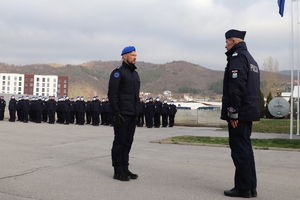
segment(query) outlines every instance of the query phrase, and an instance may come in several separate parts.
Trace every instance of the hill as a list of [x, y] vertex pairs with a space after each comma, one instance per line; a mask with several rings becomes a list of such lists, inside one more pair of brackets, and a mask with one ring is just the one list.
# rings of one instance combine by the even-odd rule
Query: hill
[[[175, 61], [162, 64], [156, 64], [144, 62], [136, 62], [137, 70], [141, 79], [141, 92], [150, 92], [154, 96], [161, 94], [166, 90], [170, 90], [175, 97], [179, 98], [185, 93], [189, 93], [193, 96], [201, 98], [205, 97], [216, 98], [220, 98], [222, 87], [223, 71], [213, 70], [194, 64], [184, 61]], [[108, 82], [111, 71], [121, 64], [121, 61], [92, 61], [77, 65], [40, 64], [24, 65], [26, 66], [17, 66], [0, 63], [0, 73], [20, 73], [29, 74], [54, 75], [69, 76], [69, 96], [73, 97], [78, 95], [91, 96], [97, 95], [101, 97], [105, 97], [107, 93]], [[289, 82], [289, 75], [279, 75], [279, 79], [280, 83]], [[262, 71], [262, 82], [264, 77], [268, 77], [268, 73]]]

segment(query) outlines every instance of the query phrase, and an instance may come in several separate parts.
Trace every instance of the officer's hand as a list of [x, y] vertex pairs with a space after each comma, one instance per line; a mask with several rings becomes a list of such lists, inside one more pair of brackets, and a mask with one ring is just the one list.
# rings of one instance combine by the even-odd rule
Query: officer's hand
[[236, 128], [238, 125], [238, 120], [230, 120], [230, 122], [233, 128]]
[[117, 129], [120, 129], [122, 125], [122, 123], [126, 122], [125, 121], [122, 115], [120, 114], [116, 114], [114, 117], [114, 123]]

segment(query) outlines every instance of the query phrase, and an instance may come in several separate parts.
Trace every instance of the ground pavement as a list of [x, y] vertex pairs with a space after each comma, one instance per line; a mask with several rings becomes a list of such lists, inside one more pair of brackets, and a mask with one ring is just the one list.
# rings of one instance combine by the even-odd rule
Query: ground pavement
[[[130, 156], [130, 168], [132, 172], [139, 174], [139, 179], [123, 182], [113, 179], [113, 171], [110, 154], [113, 137], [112, 127], [104, 126], [97, 127], [89, 125], [80, 126], [76, 125], [64, 125], [56, 124], [52, 125], [45, 123], [41, 124], [0, 121], [0, 200], [7, 200], [117, 200], [192, 200], [196, 199], [211, 200], [232, 199], [223, 195], [223, 191], [233, 187], [233, 181], [234, 167], [230, 155], [230, 149], [225, 147], [216, 147], [152, 143], [152, 141], [178, 135], [227, 136], [226, 132], [219, 131], [214, 128], [184, 127], [162, 128], [137, 128], [135, 139]], [[255, 150], [258, 181], [258, 199], [269, 200], [300, 200], [300, 152], [292, 151], [264, 150]], [[252, 137], [263, 138], [281, 137], [289, 139], [289, 134], [270, 134], [254, 133]], [[299, 135], [293, 137], [299, 140]]]

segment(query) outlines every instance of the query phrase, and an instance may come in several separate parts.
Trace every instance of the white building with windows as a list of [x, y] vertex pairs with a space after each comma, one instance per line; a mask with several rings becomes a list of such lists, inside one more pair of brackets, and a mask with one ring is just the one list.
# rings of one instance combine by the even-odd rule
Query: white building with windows
[[24, 74], [8, 73], [0, 73], [0, 89], [1, 93], [19, 94], [23, 94], [24, 92]]
[[38, 96], [44, 96], [55, 95], [56, 97], [57, 91], [58, 76], [52, 75], [34, 75], [33, 95]]

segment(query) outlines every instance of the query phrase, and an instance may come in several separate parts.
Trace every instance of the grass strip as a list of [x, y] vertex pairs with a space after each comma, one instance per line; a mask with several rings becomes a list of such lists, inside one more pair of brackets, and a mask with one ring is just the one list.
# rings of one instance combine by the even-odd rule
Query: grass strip
[[[300, 140], [296, 140], [284, 139], [275, 138], [273, 139], [251, 139], [252, 141], [252, 146], [258, 147], [275, 148], [285, 148], [296, 149], [300, 149]], [[182, 142], [191, 143], [214, 144], [225, 145], [229, 145], [229, 143], [228, 138], [222, 137], [211, 137], [191, 136], [176, 136], [166, 139], [166, 141], [170, 141], [174, 143]]]

